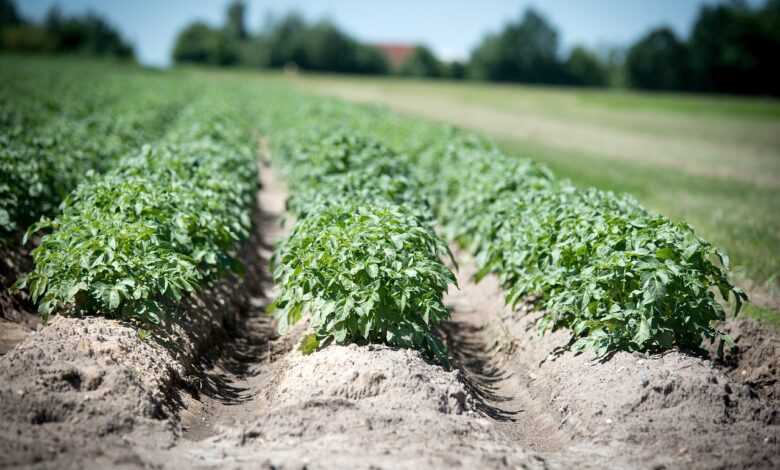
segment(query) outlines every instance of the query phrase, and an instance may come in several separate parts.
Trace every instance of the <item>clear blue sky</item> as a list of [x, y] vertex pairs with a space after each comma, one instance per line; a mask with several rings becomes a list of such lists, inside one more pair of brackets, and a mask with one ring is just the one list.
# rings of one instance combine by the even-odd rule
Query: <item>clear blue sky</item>
[[[509, 20], [518, 17], [526, 7], [532, 6], [544, 14], [557, 27], [564, 50], [579, 43], [594, 47], [605, 45], [626, 45], [655, 26], [668, 25], [681, 35], [687, 35], [700, 5], [716, 0], [495, 0], [394, 0], [390, 1], [360, 0], [247, 0], [249, 28], [255, 30], [261, 25], [266, 11], [281, 13], [295, 8], [311, 19], [328, 17], [359, 39], [366, 41], [420, 42], [428, 45], [444, 58], [465, 58], [485, 33], [496, 30]], [[48, 8], [56, 2], [65, 13], [82, 13], [90, 9], [105, 16], [134, 43], [138, 57], [144, 63], [154, 65], [168, 65], [173, 41], [177, 32], [191, 21], [198, 19], [217, 24], [223, 22], [226, 0], [17, 0], [18, 7], [25, 16], [35, 20], [43, 18]], [[751, 0], [750, 4], [762, 4], [763, 0]]]

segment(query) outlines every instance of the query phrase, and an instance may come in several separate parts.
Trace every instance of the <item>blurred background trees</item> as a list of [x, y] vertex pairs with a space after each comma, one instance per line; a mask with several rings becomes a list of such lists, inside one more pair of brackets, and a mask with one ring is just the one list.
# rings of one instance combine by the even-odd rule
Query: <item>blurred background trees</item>
[[115, 57], [125, 59], [132, 59], [134, 55], [132, 47], [111, 24], [96, 14], [90, 13], [80, 16], [64, 16], [56, 5], [48, 11], [44, 21], [40, 24], [33, 23], [20, 16], [12, 0], [0, 0], [0, 50], [6, 50], [29, 53], [60, 53]]
[[629, 84], [634, 87], [649, 90], [684, 90], [688, 88], [689, 80], [689, 50], [687, 45], [680, 41], [671, 29], [664, 27], [652, 31], [643, 37], [628, 50], [625, 65]]
[[211, 27], [202, 23], [192, 23], [178, 34], [173, 51], [173, 58], [176, 63], [197, 63], [215, 65], [239, 65], [276, 68], [291, 66], [306, 70], [342, 73], [377, 74], [385, 73], [389, 70], [385, 59], [377, 49], [359, 42], [341, 30], [332, 22], [325, 20], [309, 23], [299, 14], [293, 11], [279, 18], [268, 17], [264, 26], [257, 34], [250, 34], [246, 28], [245, 5], [242, 1], [234, 0], [227, 7], [225, 23], [222, 27]]
[[[247, 27], [246, 4], [241, 0], [232, 0], [227, 7], [223, 24], [215, 26], [200, 22], [191, 23], [178, 33], [172, 52], [174, 63], [184, 63], [263, 68], [293, 67], [297, 69], [336, 73], [389, 74], [412, 77], [483, 80], [553, 85], [629, 87], [638, 89], [694, 92], [780, 95], [780, 66], [776, 57], [780, 48], [780, 0], [767, 0], [762, 6], [752, 6], [743, 0], [730, 0], [701, 7], [688, 38], [680, 37], [671, 29], [662, 25], [648, 32], [626, 47], [593, 50], [579, 44], [562, 51], [558, 30], [548, 19], [534, 9], [525, 10], [519, 17], [481, 39], [468, 57], [457, 61], [443, 61], [426, 45], [372, 45], [359, 41], [327, 19], [312, 21], [295, 12], [276, 17], [268, 15], [262, 27], [254, 32]], [[39, 25], [22, 17], [12, 0], [0, 0], [0, 49], [22, 52], [67, 53], [133, 58], [133, 48], [107, 21], [94, 14], [66, 17], [54, 6]], [[403, 56], [393, 56], [400, 48]]]
[[430, 49], [422, 45], [418, 45], [414, 49], [410, 57], [400, 66], [399, 71], [401, 75], [413, 77], [423, 77], [440, 78], [451, 74], [451, 71], [446, 69], [446, 67], [435, 55]]

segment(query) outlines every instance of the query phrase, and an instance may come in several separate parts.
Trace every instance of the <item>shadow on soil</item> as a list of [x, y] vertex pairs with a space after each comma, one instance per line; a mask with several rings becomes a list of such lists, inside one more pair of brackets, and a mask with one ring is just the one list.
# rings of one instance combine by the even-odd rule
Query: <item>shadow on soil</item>
[[230, 308], [229, 303], [236, 305], [238, 314], [224, 316], [211, 341], [201, 348], [200, 358], [192, 367], [187, 377], [181, 378], [181, 386], [198, 401], [203, 395], [228, 405], [240, 403], [252, 399], [253, 395], [250, 389], [234, 385], [236, 378], [257, 375], [255, 366], [264, 362], [273, 354], [273, 340], [277, 337], [272, 318], [265, 314], [265, 308], [270, 302], [270, 292], [273, 286], [272, 278], [268, 268], [273, 247], [265, 238], [265, 229], [278, 223], [277, 216], [258, 209], [253, 218], [255, 229], [239, 257], [245, 269], [242, 280], [233, 277], [225, 284], [226, 293], [219, 292], [215, 298], [203, 299], [203, 303], [210, 306], [204, 312]]
[[513, 399], [500, 393], [501, 382], [511, 377], [510, 373], [502, 368], [497, 363], [497, 352], [493, 346], [485, 342], [484, 327], [474, 325], [467, 322], [453, 320], [442, 323], [439, 327], [439, 334], [446, 341], [454, 366], [462, 371], [465, 384], [477, 401], [477, 409], [486, 416], [499, 421], [515, 421], [515, 416], [523, 410], [510, 410], [501, 405]]

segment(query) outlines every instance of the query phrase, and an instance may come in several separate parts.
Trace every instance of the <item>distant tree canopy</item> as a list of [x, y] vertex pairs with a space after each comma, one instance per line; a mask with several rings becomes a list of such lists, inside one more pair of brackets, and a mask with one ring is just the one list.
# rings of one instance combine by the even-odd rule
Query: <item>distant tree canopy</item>
[[508, 23], [501, 32], [486, 36], [471, 55], [470, 74], [473, 78], [497, 81], [514, 81], [530, 83], [557, 83], [561, 81], [562, 69], [557, 57], [558, 47], [558, 34], [545, 18], [530, 8], [519, 21]]
[[626, 71], [629, 83], [634, 87], [651, 90], [678, 90], [726, 93], [780, 95], [780, 64], [776, 58], [780, 48], [780, 0], [769, 0], [763, 7], [753, 8], [743, 2], [735, 1], [714, 5], [703, 5], [694, 24], [690, 38], [687, 42], [679, 39], [667, 28], [659, 28], [640, 39], [629, 51], [626, 62]]
[[603, 87], [609, 85], [609, 75], [606, 65], [594, 54], [582, 46], [578, 46], [573, 49], [564, 65], [568, 75], [567, 80], [568, 83], [574, 85], [596, 87]]
[[631, 85], [635, 87], [650, 90], [681, 90], [686, 88], [688, 83], [688, 47], [678, 39], [674, 32], [668, 28], [660, 28], [651, 32], [642, 38], [629, 49], [626, 59], [626, 68]]
[[246, 7], [242, 1], [234, 0], [228, 7], [227, 14], [226, 34], [230, 37], [237, 40], [246, 40], [248, 37], [245, 21], [245, 15]]
[[11, 0], [0, 0], [0, 28], [10, 26], [18, 26], [24, 23], [16, 8], [15, 3]]
[[750, 94], [761, 93], [780, 94], [780, 64], [777, 57], [780, 52], [780, 0], [770, 0], [761, 8], [754, 9], [740, 2], [708, 6], [703, 6], [694, 25], [689, 43], [690, 57], [691, 88], [696, 91], [713, 92], [746, 93]]
[[410, 56], [400, 67], [399, 74], [407, 76], [418, 77], [426, 77], [437, 78], [446, 76], [450, 73], [441, 62], [437, 58], [433, 52], [425, 46], [419, 45], [414, 50]]
[[472, 53], [469, 68], [469, 77], [477, 79], [496, 81], [508, 81], [529, 83], [603, 86], [607, 85], [607, 75], [605, 67], [597, 57], [581, 46], [574, 49], [567, 61], [562, 61], [559, 56], [559, 42], [557, 30], [540, 14], [529, 8], [517, 22], [509, 22], [501, 32], [487, 35]]
[[242, 1], [234, 1], [228, 6], [225, 25], [221, 28], [214, 28], [202, 23], [191, 24], [178, 34], [173, 52], [174, 61], [178, 63], [199, 63], [215, 65], [246, 65], [260, 67], [283, 67], [291, 65], [307, 70], [347, 73], [376, 74], [386, 73], [388, 68], [383, 55], [374, 48], [360, 43], [326, 20], [310, 24], [300, 15], [293, 12], [279, 19], [270, 19], [265, 29], [257, 35], [251, 35], [244, 26], [245, 5]]
[[122, 58], [133, 58], [133, 48], [112, 25], [94, 13], [69, 17], [64, 16], [56, 5], [50, 8], [42, 24], [35, 24], [27, 21], [19, 15], [14, 3], [10, 0], [0, 0], [0, 49], [20, 52], [71, 53], [95, 56], [108, 56]]
[[188, 26], [179, 34], [174, 45], [173, 57], [176, 62], [183, 63], [200, 63], [214, 65], [232, 65], [238, 62], [238, 51], [234, 44], [225, 33], [202, 22], [197, 22]]
[[383, 55], [375, 48], [360, 43], [342, 31], [329, 21], [323, 20], [309, 25], [299, 14], [291, 13], [278, 21], [272, 22], [265, 36], [269, 51], [269, 67], [282, 67], [292, 64], [302, 69], [309, 70], [348, 73], [377, 74], [385, 73], [389, 70]]

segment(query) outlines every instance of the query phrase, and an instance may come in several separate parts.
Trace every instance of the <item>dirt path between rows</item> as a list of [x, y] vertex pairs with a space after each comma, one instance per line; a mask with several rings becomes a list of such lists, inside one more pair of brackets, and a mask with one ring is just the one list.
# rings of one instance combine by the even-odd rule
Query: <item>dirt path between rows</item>
[[442, 336], [446, 339], [455, 364], [462, 370], [472, 392], [482, 400], [484, 413], [496, 420], [496, 427], [520, 447], [540, 452], [554, 452], [563, 448], [567, 441], [566, 436], [559, 430], [558, 422], [539, 397], [530, 394], [526, 384], [533, 379], [533, 374], [513, 362], [514, 345], [509, 333], [500, 322], [500, 313], [506, 310], [501, 293], [493, 277], [480, 284], [475, 284], [471, 277], [476, 271], [473, 261], [461, 250], [453, 245], [452, 249], [458, 258], [460, 266], [457, 275], [459, 288], [452, 287], [444, 300], [453, 317], [441, 327]]
[[196, 397], [232, 393], [218, 377], [205, 375], [210, 351], [235, 343], [232, 332], [254, 302], [264, 294], [261, 288], [268, 276], [264, 260], [258, 250], [270, 250], [265, 238], [265, 229], [277, 226], [276, 219], [258, 209], [252, 212], [254, 231], [236, 254], [246, 268], [243, 276], [230, 275], [187, 298], [177, 307], [178, 313], [151, 337], [142, 338], [134, 325], [97, 316], [80, 318], [56, 316], [33, 335], [28, 335], [0, 359], [0, 468], [141, 468], [158, 466], [145, 458], [154, 451], [170, 448], [180, 435], [182, 413]]
[[275, 176], [269, 165], [265, 164], [261, 170], [261, 190], [259, 194], [259, 204], [267, 218], [264, 230], [264, 242], [258, 249], [263, 275], [257, 288], [263, 294], [252, 298], [250, 310], [235, 329], [236, 336], [210, 353], [204, 360], [203, 380], [207, 382], [206, 393], [198, 394], [190, 399], [187, 407], [182, 413], [183, 438], [195, 442], [218, 434], [222, 429], [239, 427], [255, 415], [263, 400], [262, 391], [268, 387], [278, 359], [293, 347], [294, 335], [283, 338], [277, 336], [272, 317], [264, 313], [274, 296], [273, 284], [269, 270], [274, 244], [282, 238], [289, 228], [289, 221], [284, 222], [287, 191], [281, 179]]
[[444, 299], [453, 317], [439, 329], [453, 356], [454, 371], [426, 362], [416, 352], [377, 346], [331, 346], [305, 357], [293, 348], [305, 326], [282, 338], [273, 338], [272, 325], [266, 317], [248, 318], [247, 329], [255, 355], [245, 367], [233, 372], [221, 362], [230, 362], [234, 350], [208, 372], [222, 377], [229, 388], [239, 390], [243, 399], [208, 398], [189, 410], [189, 429], [170, 451], [160, 455], [158, 460], [200, 468], [245, 467], [259, 464], [265, 468], [572, 468], [774, 468], [779, 463], [777, 371], [765, 363], [778, 359], [775, 339], [755, 330], [741, 336], [742, 321], [729, 324], [743, 349], [726, 364], [715, 366], [708, 360], [673, 351], [661, 357], [622, 353], [603, 363], [584, 355], [554, 354], [568, 339], [563, 332], [539, 337], [532, 326], [535, 313], [527, 307], [524, 316], [507, 310], [496, 278], [489, 277], [478, 285], [471, 280], [476, 268], [469, 255], [455, 249], [459, 261], [458, 288], [452, 287]]
[[625, 468], [776, 468], [780, 465], [780, 339], [748, 318], [731, 320], [724, 325], [738, 346], [723, 360], [712, 361], [673, 350], [662, 356], [618, 353], [606, 361], [597, 361], [589, 354], [574, 354], [560, 349], [568, 343], [569, 333], [562, 331], [540, 337], [533, 322], [539, 315], [530, 303], [514, 313], [503, 304], [503, 294], [495, 277], [489, 276], [477, 285], [471, 279], [477, 268], [469, 256], [453, 246], [461, 267], [458, 273], [459, 290], [451, 289], [446, 299], [453, 317], [442, 329], [457, 364], [461, 367], [473, 393], [484, 400], [483, 407], [496, 421], [496, 429], [517, 446], [540, 453], [550, 462], [570, 462], [572, 458], [596, 467]]

